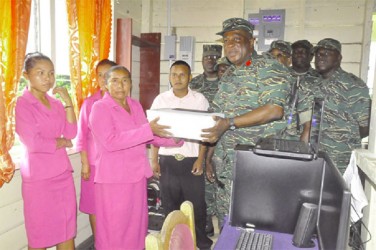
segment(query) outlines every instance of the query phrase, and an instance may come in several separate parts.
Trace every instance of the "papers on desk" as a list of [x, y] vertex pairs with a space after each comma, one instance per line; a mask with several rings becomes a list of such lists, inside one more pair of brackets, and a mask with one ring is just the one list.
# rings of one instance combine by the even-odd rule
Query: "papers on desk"
[[358, 172], [358, 168], [356, 164], [356, 159], [355, 152], [352, 152], [350, 162], [343, 175], [343, 177], [350, 188], [352, 196], [351, 202], [352, 208], [350, 213], [351, 219], [351, 221], [355, 223], [356, 222], [363, 217], [362, 209], [369, 204], [363, 188]]
[[169, 126], [172, 128], [168, 129], [175, 137], [196, 140], [202, 140], [201, 134], [203, 134], [202, 129], [214, 127], [215, 123], [213, 116], [218, 116], [224, 118], [224, 114], [218, 113], [213, 113], [205, 111], [190, 110], [184, 109], [155, 109], [151, 110], [146, 110], [148, 120], [151, 121], [158, 117], [160, 118], [157, 124]]

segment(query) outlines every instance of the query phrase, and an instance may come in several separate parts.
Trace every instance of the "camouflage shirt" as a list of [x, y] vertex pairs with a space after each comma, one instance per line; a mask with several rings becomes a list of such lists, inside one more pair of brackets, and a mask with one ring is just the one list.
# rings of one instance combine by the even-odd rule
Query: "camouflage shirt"
[[218, 90], [219, 83], [219, 79], [213, 80], [211, 81], [206, 78], [204, 74], [200, 74], [192, 79], [189, 85], [189, 87], [193, 90], [195, 90], [203, 94], [209, 102], [209, 105], [212, 106], [212, 102], [214, 97]]
[[[248, 60], [245, 64], [238, 68], [233, 65], [229, 68], [221, 78], [219, 90], [213, 101], [213, 105], [214, 111], [224, 113], [226, 117], [232, 117], [241, 115], [267, 104], [273, 104], [283, 107], [289, 91], [288, 80], [288, 69], [274, 59], [260, 58]], [[234, 153], [234, 148], [236, 144], [249, 144], [254, 145], [259, 138], [276, 134], [287, 125], [285, 119], [261, 125], [235, 129], [234, 131], [229, 130], [224, 133], [217, 144], [214, 157], [213, 159], [217, 167], [218, 175], [226, 178], [231, 177], [232, 168]]]
[[312, 109], [313, 93], [314, 86], [318, 84], [318, 82], [321, 78], [318, 72], [311, 68], [306, 72], [302, 74], [297, 73], [290, 67], [290, 89], [289, 96], [286, 103], [285, 108], [285, 118], [287, 121], [287, 128], [283, 132], [282, 138], [289, 139], [299, 140], [300, 136], [303, 131], [303, 126], [301, 125], [306, 122], [310, 121]]
[[320, 150], [326, 151], [336, 166], [343, 172], [347, 166], [349, 162], [352, 150], [361, 147], [361, 140], [359, 127], [368, 127], [371, 102], [367, 85], [358, 77], [339, 68], [328, 79], [324, 79], [315, 86], [315, 96], [325, 98], [324, 122], [321, 126], [322, 132], [321, 131]]

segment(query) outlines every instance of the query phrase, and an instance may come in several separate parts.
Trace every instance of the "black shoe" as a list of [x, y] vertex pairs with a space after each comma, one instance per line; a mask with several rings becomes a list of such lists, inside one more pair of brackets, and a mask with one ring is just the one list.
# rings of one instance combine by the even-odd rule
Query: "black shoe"
[[212, 220], [212, 216], [210, 215], [208, 215], [206, 221], [206, 223], [205, 232], [208, 237], [210, 237], [214, 236], [214, 229]]

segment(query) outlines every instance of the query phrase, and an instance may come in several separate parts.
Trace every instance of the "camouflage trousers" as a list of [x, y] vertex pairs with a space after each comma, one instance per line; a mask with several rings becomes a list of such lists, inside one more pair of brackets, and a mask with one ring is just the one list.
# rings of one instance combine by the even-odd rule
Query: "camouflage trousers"
[[216, 183], [212, 183], [205, 179], [205, 199], [207, 207], [207, 214], [208, 216], [212, 216], [216, 214], [215, 212], [216, 194], [216, 189], [217, 185]]
[[221, 177], [219, 177], [219, 180], [224, 184], [224, 188], [223, 188], [216, 186], [215, 201], [215, 213], [218, 219], [218, 228], [220, 228], [223, 226], [225, 215], [226, 217], [229, 213], [230, 202], [231, 196], [231, 188], [232, 182], [231, 178]]

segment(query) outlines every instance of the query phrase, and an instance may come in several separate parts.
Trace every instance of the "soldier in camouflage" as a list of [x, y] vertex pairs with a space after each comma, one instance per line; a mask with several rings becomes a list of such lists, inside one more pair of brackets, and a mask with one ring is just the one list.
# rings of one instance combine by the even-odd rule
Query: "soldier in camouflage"
[[369, 122], [371, 99], [370, 101], [369, 90], [364, 82], [359, 78], [352, 74], [345, 71], [341, 68], [341, 61], [342, 59], [340, 42], [334, 39], [327, 38], [320, 41], [314, 49], [315, 57], [315, 67], [318, 73], [322, 76], [323, 80], [316, 84], [314, 92], [317, 97], [325, 98], [325, 105], [324, 120], [321, 126], [322, 130], [320, 144], [320, 150], [327, 152], [329, 156], [338, 169], [343, 173], [349, 162], [352, 150], [361, 147], [361, 139], [368, 136], [369, 128]]
[[223, 75], [227, 69], [228, 69], [231, 64], [226, 57], [221, 57], [223, 58], [218, 59], [215, 66], [215, 69], [217, 72], [219, 80], [220, 80]]
[[212, 143], [217, 142], [213, 159], [219, 180], [224, 183], [224, 188], [216, 188], [216, 212], [220, 226], [223, 222], [224, 217], [229, 211], [230, 195], [235, 149], [235, 144], [247, 144], [254, 145], [260, 137], [276, 135], [286, 124], [284, 120], [279, 121], [283, 116], [283, 108], [289, 89], [287, 77], [289, 73], [285, 67], [274, 59], [260, 58], [252, 58], [254, 38], [252, 34], [254, 27], [248, 21], [241, 18], [231, 18], [223, 22], [223, 30], [217, 34], [223, 37], [225, 55], [232, 64], [221, 78], [219, 90], [213, 101], [214, 110], [225, 114], [226, 118], [216, 117], [216, 124], [213, 128], [203, 129], [205, 141]]
[[203, 94], [209, 102], [210, 107], [214, 97], [218, 90], [219, 79], [218, 78], [217, 71], [215, 68], [215, 66], [217, 59], [221, 58], [222, 52], [222, 45], [203, 45], [203, 51], [202, 62], [204, 73], [197, 76], [192, 79], [189, 86], [193, 90], [195, 90]]
[[[217, 59], [220, 59], [222, 54], [222, 45], [203, 45], [202, 65], [204, 70], [203, 73], [193, 78], [188, 86], [193, 90], [195, 90], [203, 94], [209, 102], [209, 105], [212, 106], [212, 102], [214, 97], [218, 90], [219, 83], [219, 79], [217, 73], [217, 68], [215, 68], [216, 63]], [[211, 204], [213, 203], [213, 193], [215, 189], [215, 183], [211, 182], [208, 178], [206, 178], [205, 185], [205, 198], [207, 205], [207, 217], [206, 226], [205, 230], [208, 236], [214, 236], [214, 228], [212, 222], [212, 217], [213, 213]]]
[[265, 56], [269, 56], [274, 58], [278, 60], [279, 62], [287, 67], [290, 67], [291, 63], [291, 51], [292, 53], [291, 45], [289, 42], [281, 40], [276, 40], [272, 42], [268, 51], [268, 52], [265, 53]]
[[[206, 97], [209, 102], [209, 105], [212, 106], [212, 102], [215, 95], [218, 90], [219, 80], [217, 73], [218, 68], [215, 68], [216, 62], [222, 55], [222, 45], [203, 45], [203, 50], [202, 63], [204, 71], [205, 72], [193, 78], [190, 83], [190, 88], [197, 91], [201, 93]], [[209, 176], [207, 175], [205, 183], [205, 198], [207, 206], [207, 217], [206, 226], [205, 230], [208, 236], [214, 236], [214, 229], [212, 221], [212, 217], [214, 214], [213, 207], [214, 197], [215, 183], [208, 178], [212, 177], [211, 170]]]
[[288, 126], [283, 132], [282, 137], [286, 139], [299, 140], [299, 139], [308, 143], [309, 138], [310, 124], [312, 111], [313, 91], [313, 86], [315, 86], [321, 77], [311, 66], [311, 62], [313, 58], [313, 45], [307, 40], [298, 40], [291, 45], [292, 51], [292, 67], [290, 68], [292, 85], [291, 84], [290, 92], [287, 104], [285, 108], [285, 118], [288, 122]]
[[[214, 228], [212, 218], [215, 214], [216, 192], [217, 185], [222, 185], [218, 181], [215, 174], [215, 170], [212, 164], [212, 159], [214, 152], [214, 145], [210, 145], [208, 148], [207, 153], [205, 160], [205, 172], [206, 176], [205, 189], [205, 198], [207, 206], [207, 211], [206, 232], [209, 237], [214, 236]], [[218, 59], [214, 68], [218, 72], [218, 76], [219, 80], [221, 79], [224, 74], [231, 64], [226, 57], [221, 57], [223, 58]]]

